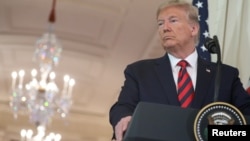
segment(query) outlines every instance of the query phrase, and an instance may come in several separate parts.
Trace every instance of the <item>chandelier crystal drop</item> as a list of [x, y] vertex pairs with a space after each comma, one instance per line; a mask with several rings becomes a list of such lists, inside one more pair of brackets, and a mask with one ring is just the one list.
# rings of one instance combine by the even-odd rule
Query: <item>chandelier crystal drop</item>
[[61, 51], [62, 53], [62, 49], [61, 45], [57, 39], [55, 34], [54, 34], [50, 32], [49, 33], [45, 33], [41, 38], [37, 40], [36, 45], [35, 43], [36, 49], [34, 54], [34, 58], [39, 64], [41, 69], [45, 69], [43, 70], [40, 71], [44, 71], [48, 72], [51, 71], [52, 67], [58, 65], [60, 57]]

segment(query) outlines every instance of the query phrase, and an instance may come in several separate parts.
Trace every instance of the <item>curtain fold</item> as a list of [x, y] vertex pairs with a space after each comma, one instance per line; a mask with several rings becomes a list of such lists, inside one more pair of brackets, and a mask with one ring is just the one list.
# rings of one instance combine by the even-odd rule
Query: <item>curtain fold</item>
[[248, 0], [240, 0], [242, 1], [235, 0], [231, 0], [229, 1], [228, 2], [227, 9], [225, 30], [224, 39], [224, 46], [222, 52], [222, 59], [224, 63], [234, 66], [238, 68], [240, 72], [240, 77], [245, 88], [247, 88], [248, 82], [250, 75], [250, 34], [249, 36], [250, 30], [250, 1]]

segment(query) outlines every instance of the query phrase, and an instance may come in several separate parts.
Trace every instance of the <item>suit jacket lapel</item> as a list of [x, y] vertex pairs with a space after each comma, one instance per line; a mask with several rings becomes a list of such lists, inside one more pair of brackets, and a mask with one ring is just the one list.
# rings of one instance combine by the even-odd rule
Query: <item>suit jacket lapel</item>
[[180, 105], [177, 97], [176, 84], [175, 86], [174, 80], [170, 63], [170, 61], [167, 54], [165, 56], [161, 58], [156, 61], [156, 65], [155, 69], [158, 77], [160, 81], [162, 86], [163, 86], [164, 92], [163, 94], [165, 94], [168, 102], [168, 104], [173, 105]]
[[216, 73], [215, 68], [211, 66], [211, 63], [207, 62], [206, 62], [200, 58], [198, 58], [198, 65], [196, 87], [195, 92], [195, 96], [193, 101], [191, 107], [203, 107], [202, 103], [203, 103], [204, 98], [206, 98], [207, 93], [209, 86], [210, 88], [211, 81], [214, 76]]

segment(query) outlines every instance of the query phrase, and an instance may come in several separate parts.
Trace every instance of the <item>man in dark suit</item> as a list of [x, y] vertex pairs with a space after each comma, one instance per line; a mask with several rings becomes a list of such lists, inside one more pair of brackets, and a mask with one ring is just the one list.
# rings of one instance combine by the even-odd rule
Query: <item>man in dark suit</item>
[[[142, 101], [180, 106], [180, 103], [178, 99], [177, 86], [178, 73], [180, 68], [177, 64], [180, 60], [184, 60], [188, 62], [189, 66], [187, 67], [187, 71], [190, 75], [195, 92], [193, 99], [189, 107], [193, 108], [200, 109], [214, 101], [214, 85], [216, 73], [216, 64], [211, 62], [206, 61], [199, 57], [195, 47], [199, 41], [199, 25], [197, 9], [189, 3], [175, 1], [173, 2], [165, 3], [158, 8], [157, 15], [158, 30], [160, 37], [162, 46], [166, 52], [165, 56], [155, 59], [141, 60], [128, 65], [124, 72], [125, 76], [125, 81], [117, 101], [110, 109], [110, 123], [112, 124], [116, 141], [122, 141], [123, 135], [126, 130], [132, 115], [138, 103]], [[221, 65], [221, 84], [219, 91], [218, 101], [221, 101], [229, 103], [235, 106], [244, 114], [250, 114], [250, 98], [243, 86], [239, 77], [238, 69], [224, 64]]]

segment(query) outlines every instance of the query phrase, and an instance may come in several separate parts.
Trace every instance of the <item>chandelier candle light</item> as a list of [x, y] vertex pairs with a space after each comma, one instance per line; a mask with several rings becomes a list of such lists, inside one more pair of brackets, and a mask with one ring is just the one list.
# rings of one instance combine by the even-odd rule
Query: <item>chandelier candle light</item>
[[[53, 7], [49, 19], [49, 31], [42, 36], [36, 43], [36, 47], [34, 55], [34, 59], [39, 63], [39, 73], [35, 68], [31, 72], [31, 76], [32, 78], [30, 82], [24, 84], [25, 71], [21, 70], [17, 72], [16, 71], [12, 72], [11, 98], [10, 105], [14, 113], [15, 119], [21, 111], [29, 114], [31, 122], [37, 126], [45, 126], [50, 122], [53, 115], [57, 112], [59, 112], [62, 118], [66, 117], [72, 104], [72, 100], [71, 99], [73, 87], [75, 84], [75, 80], [68, 75], [64, 75], [64, 85], [62, 90], [60, 91], [55, 81], [56, 74], [53, 70], [54, 66], [58, 64], [60, 56], [62, 50], [61, 46], [52, 30], [53, 25], [55, 21], [55, 0], [53, 2]], [[40, 73], [40, 77], [38, 76]]]
[[45, 127], [41, 126], [38, 126], [37, 129], [36, 133], [34, 136], [34, 131], [31, 129], [22, 129], [20, 132], [21, 137], [21, 141], [61, 141], [61, 134], [51, 132], [47, 135], [46, 136]]

